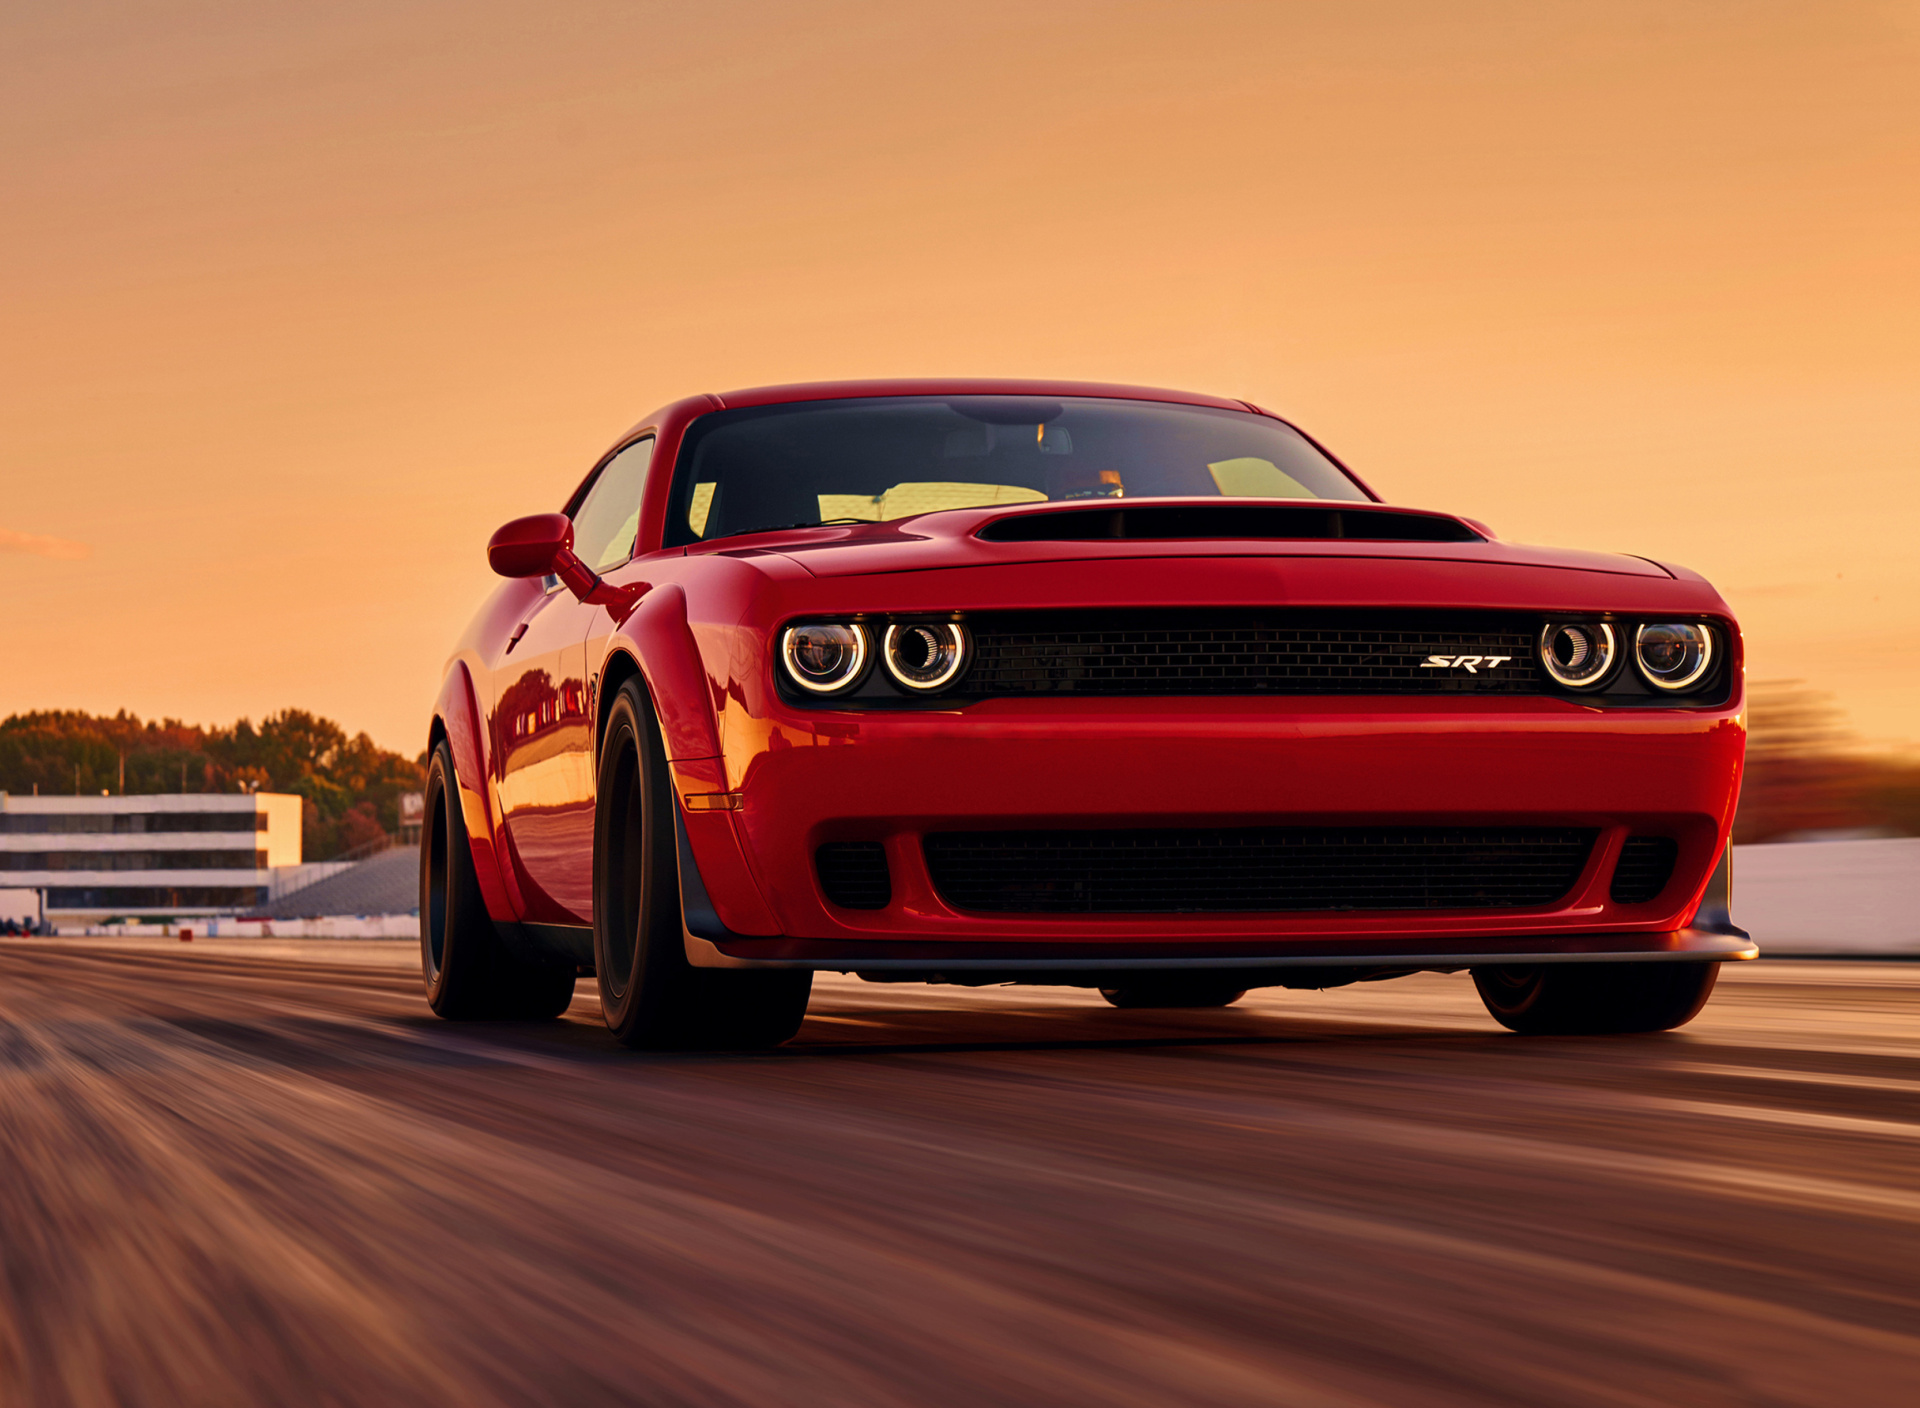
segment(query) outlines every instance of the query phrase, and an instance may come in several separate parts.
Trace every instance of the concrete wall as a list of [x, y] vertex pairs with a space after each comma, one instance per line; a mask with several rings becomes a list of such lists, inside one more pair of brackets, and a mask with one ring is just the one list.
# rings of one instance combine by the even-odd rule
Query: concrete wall
[[1733, 921], [1751, 932], [1765, 954], [1920, 954], [1920, 838], [1892, 839], [1797, 843], [1737, 847], [1733, 853]]

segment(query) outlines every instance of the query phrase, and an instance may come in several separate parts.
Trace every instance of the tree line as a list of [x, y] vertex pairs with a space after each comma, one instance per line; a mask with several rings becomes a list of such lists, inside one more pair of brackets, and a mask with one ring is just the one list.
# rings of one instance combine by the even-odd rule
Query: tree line
[[304, 710], [286, 708], [255, 723], [245, 718], [228, 727], [189, 725], [177, 720], [144, 721], [122, 709], [111, 717], [76, 711], [35, 711], [0, 720], [0, 790], [16, 794], [66, 795], [200, 793], [261, 790], [303, 797], [303, 860], [327, 859], [397, 831], [399, 796], [423, 787], [426, 755], [413, 760], [377, 746], [365, 732], [350, 737], [338, 723]]
[[1849, 727], [1832, 697], [1796, 681], [1760, 681], [1749, 686], [1747, 763], [1734, 833], [1736, 844], [1775, 841], [1811, 832], [1857, 831], [1906, 836], [1920, 835], [1920, 756], [1906, 752], [1869, 749]]

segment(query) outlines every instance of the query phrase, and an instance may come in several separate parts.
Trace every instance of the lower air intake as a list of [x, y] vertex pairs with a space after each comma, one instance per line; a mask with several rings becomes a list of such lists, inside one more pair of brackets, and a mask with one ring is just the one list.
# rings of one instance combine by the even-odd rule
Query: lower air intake
[[1598, 833], [1585, 828], [1469, 828], [1325, 827], [970, 832], [931, 834], [924, 843], [933, 884], [947, 902], [962, 910], [1031, 913], [1144, 913], [1360, 910], [1506, 909], [1550, 906], [1574, 888]]
[[890, 873], [883, 845], [876, 842], [840, 842], [821, 845], [816, 852], [816, 869], [823, 892], [832, 904], [849, 909], [876, 910], [885, 908], [891, 901]]
[[1647, 903], [1657, 899], [1670, 881], [1677, 861], [1678, 845], [1673, 838], [1635, 835], [1626, 840], [1616, 865], [1609, 895], [1614, 903], [1627, 904]]

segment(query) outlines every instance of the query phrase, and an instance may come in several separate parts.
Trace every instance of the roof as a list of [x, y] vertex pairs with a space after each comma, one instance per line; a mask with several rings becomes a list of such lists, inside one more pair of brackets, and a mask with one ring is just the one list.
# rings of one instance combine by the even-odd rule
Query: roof
[[292, 802], [297, 806], [301, 799], [295, 795], [264, 792], [248, 793], [117, 794], [106, 796], [47, 794], [28, 796], [0, 792], [0, 809], [12, 813], [61, 814], [122, 814], [254, 812], [265, 810], [270, 802]]
[[1196, 393], [1123, 384], [1058, 380], [983, 378], [918, 378], [814, 382], [740, 389], [713, 395], [721, 407], [732, 408], [800, 401], [884, 397], [967, 395], [1081, 397], [1157, 401], [1246, 412], [1256, 410], [1247, 402]]

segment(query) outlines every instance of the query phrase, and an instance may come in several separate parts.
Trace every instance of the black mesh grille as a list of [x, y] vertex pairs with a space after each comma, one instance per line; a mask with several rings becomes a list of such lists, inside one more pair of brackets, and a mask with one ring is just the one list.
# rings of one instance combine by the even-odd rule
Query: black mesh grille
[[890, 903], [891, 893], [889, 868], [883, 846], [876, 842], [838, 842], [821, 845], [816, 852], [816, 868], [823, 891], [832, 903], [849, 909], [883, 909]]
[[970, 623], [975, 655], [966, 676], [952, 693], [974, 697], [1064, 693], [1109, 695], [1302, 694], [1320, 693], [1513, 695], [1543, 692], [1535, 661], [1537, 621], [1513, 618], [1359, 614], [1105, 611], [979, 616]]
[[1572, 890], [1598, 834], [1593, 829], [1342, 827], [977, 832], [928, 835], [925, 849], [934, 884], [946, 901], [963, 910], [1037, 913], [1214, 912], [1521, 908], [1550, 905]]
[[1615, 903], [1628, 904], [1646, 903], [1657, 899], [1672, 877], [1678, 854], [1678, 844], [1673, 838], [1635, 835], [1626, 840], [1616, 865], [1609, 894]]

